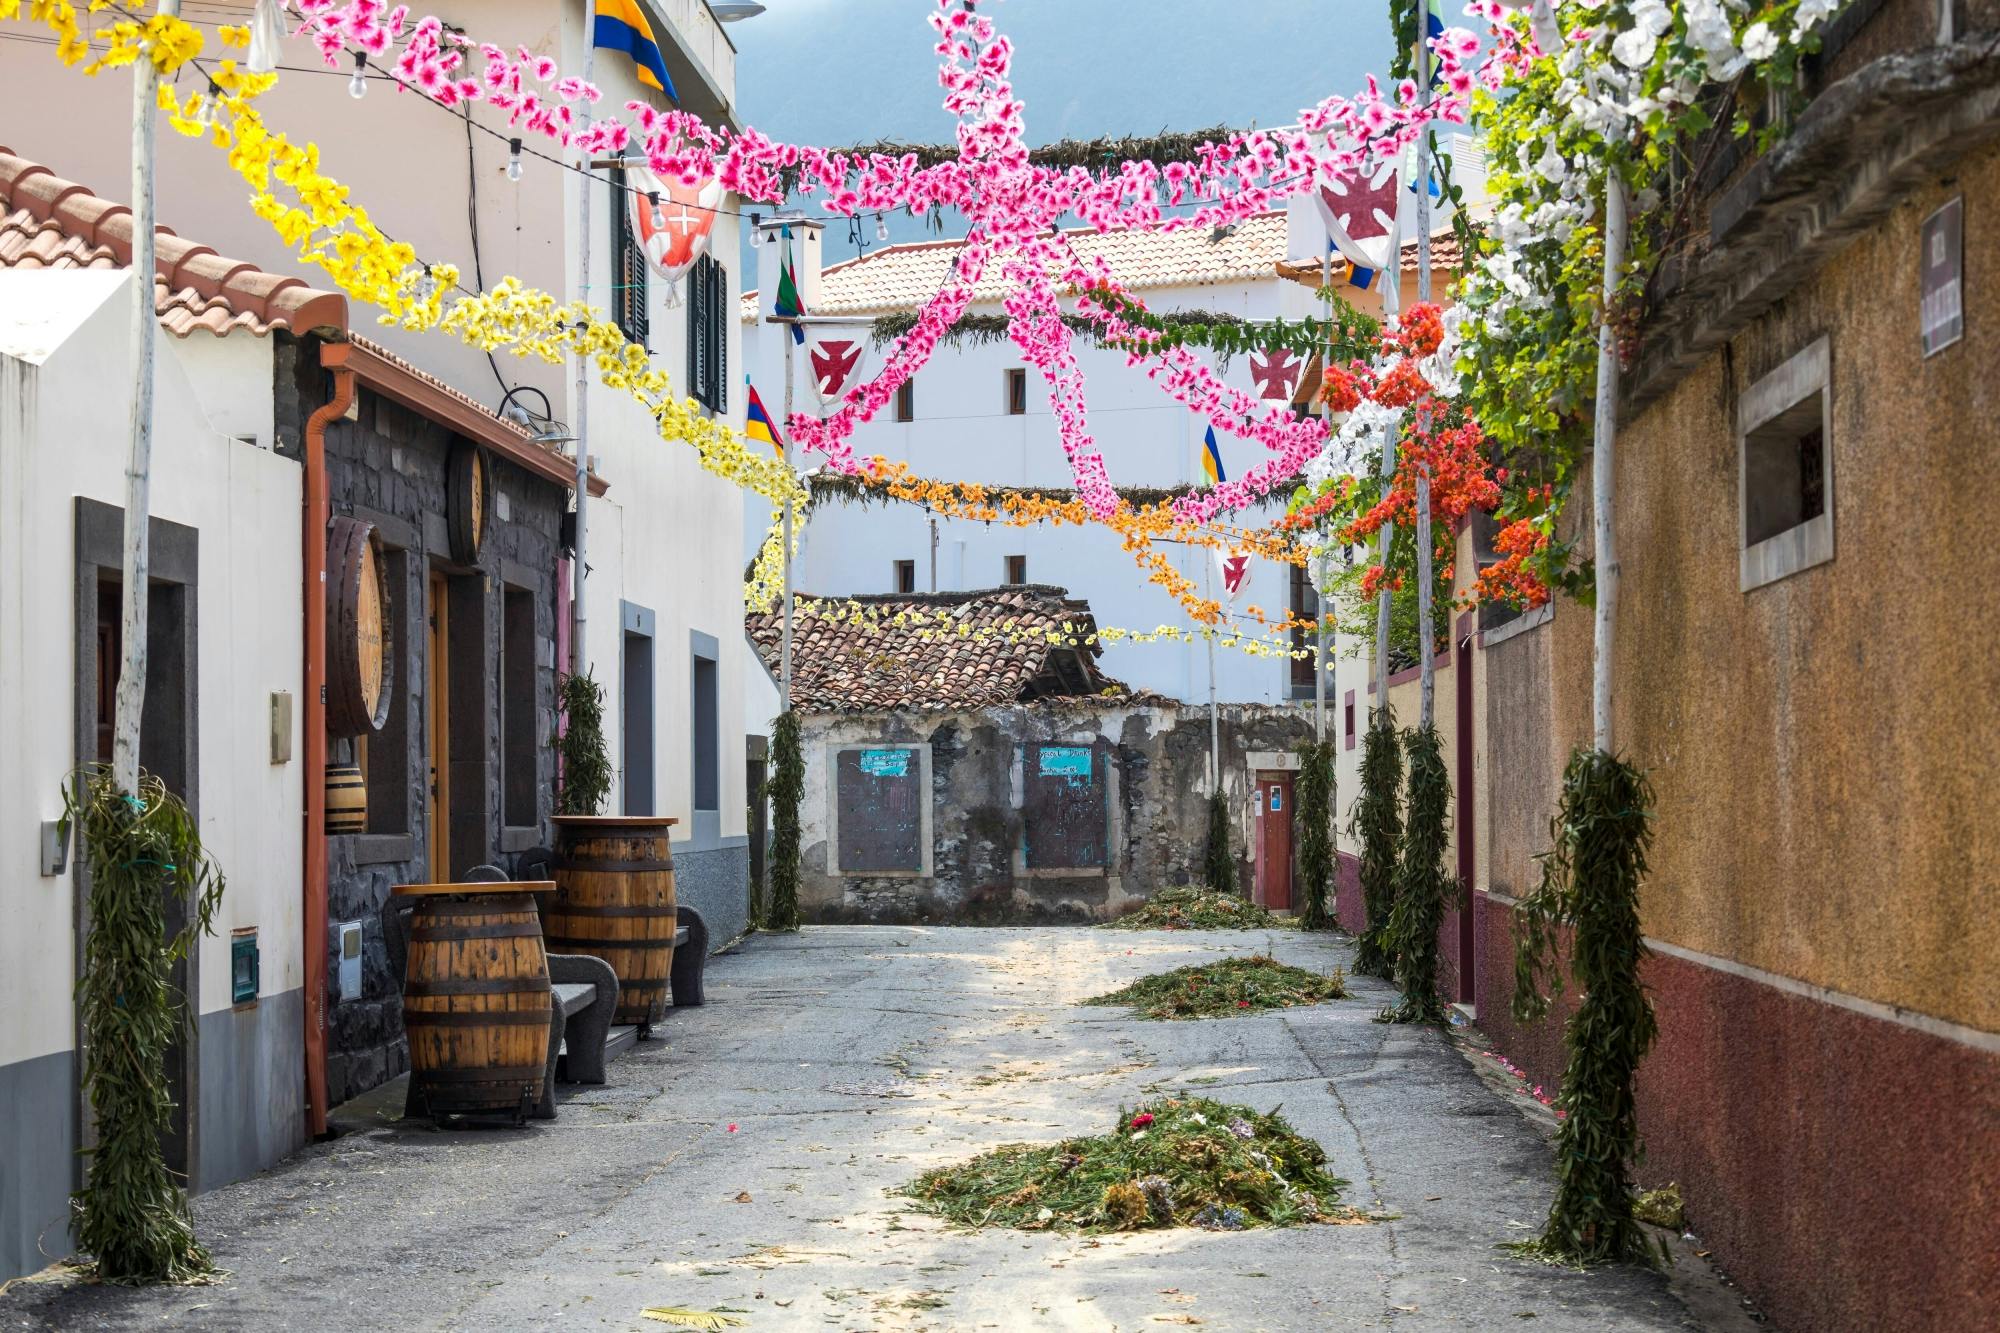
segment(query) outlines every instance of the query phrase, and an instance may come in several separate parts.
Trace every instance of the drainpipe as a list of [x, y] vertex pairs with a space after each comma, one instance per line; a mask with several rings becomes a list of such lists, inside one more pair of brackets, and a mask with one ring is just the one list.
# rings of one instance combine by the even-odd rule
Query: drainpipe
[[347, 412], [354, 395], [353, 372], [345, 367], [351, 350], [345, 343], [321, 343], [319, 362], [333, 377], [332, 398], [309, 416], [304, 435], [304, 503], [301, 535], [304, 585], [303, 742], [305, 773], [305, 822], [303, 880], [306, 1097], [309, 1131], [315, 1139], [327, 1131], [326, 1024], [328, 900], [325, 812], [326, 720], [326, 534], [331, 516], [325, 462], [325, 429]]

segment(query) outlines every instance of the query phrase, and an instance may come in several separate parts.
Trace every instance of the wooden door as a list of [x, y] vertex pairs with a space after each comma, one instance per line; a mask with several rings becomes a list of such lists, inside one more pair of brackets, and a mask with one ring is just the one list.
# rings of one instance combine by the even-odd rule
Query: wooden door
[[428, 579], [428, 622], [426, 672], [426, 728], [428, 775], [426, 825], [431, 882], [448, 882], [452, 875], [449, 839], [448, 652], [448, 585], [444, 576], [433, 570]]
[[1276, 910], [1288, 910], [1292, 907], [1293, 776], [1288, 773], [1265, 773], [1258, 776], [1258, 849], [1257, 870], [1258, 898], [1264, 906]]

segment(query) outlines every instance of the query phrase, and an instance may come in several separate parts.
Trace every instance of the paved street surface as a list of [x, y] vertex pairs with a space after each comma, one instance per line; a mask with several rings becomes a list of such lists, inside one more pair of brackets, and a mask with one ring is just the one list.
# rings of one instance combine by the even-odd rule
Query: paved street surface
[[[201, 1197], [195, 1212], [228, 1278], [214, 1286], [129, 1292], [39, 1279], [0, 1295], [0, 1329], [665, 1329], [639, 1317], [646, 1305], [739, 1310], [751, 1329], [1142, 1329], [1198, 1324], [1220, 1329], [1443, 1328], [1569, 1330], [1726, 1328], [1729, 1295], [1703, 1274], [1689, 1284], [1626, 1268], [1584, 1275], [1517, 1261], [1495, 1247], [1530, 1234], [1548, 1206], [1551, 1161], [1533, 1104], [1490, 1083], [1444, 1034], [1373, 1023], [1389, 989], [1363, 980], [1351, 1000], [1246, 1018], [1160, 1024], [1073, 1003], [1151, 971], [1268, 947], [1282, 960], [1323, 969], [1348, 961], [1347, 941], [1296, 933], [828, 927], [753, 939], [710, 963], [707, 1008], [673, 1012], [656, 1040], [613, 1063], [609, 1086], [566, 1089], [558, 1122], [451, 1132], [378, 1118], [257, 1178]], [[1145, 1094], [1183, 1088], [1284, 1113], [1325, 1146], [1352, 1202], [1393, 1221], [1219, 1234], [1191, 1230], [1093, 1238], [1008, 1231], [955, 1232], [884, 1192], [926, 1169], [1003, 1143], [1102, 1131]]]

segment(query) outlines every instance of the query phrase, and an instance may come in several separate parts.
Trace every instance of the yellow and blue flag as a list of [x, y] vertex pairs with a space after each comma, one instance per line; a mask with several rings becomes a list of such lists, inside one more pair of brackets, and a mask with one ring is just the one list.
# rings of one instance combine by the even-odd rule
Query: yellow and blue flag
[[747, 438], [761, 441], [771, 446], [775, 452], [783, 454], [783, 447], [775, 425], [753, 385], [748, 385], [748, 403], [744, 433]]
[[1222, 461], [1213, 425], [1207, 428], [1205, 434], [1201, 462], [1204, 475], [1211, 486], [1219, 484], [1226, 480], [1226, 473]]
[[678, 97], [649, 23], [637, 0], [594, 0], [593, 44], [596, 48], [618, 51], [631, 57], [637, 66], [637, 77], [642, 84], [658, 91], [677, 103]]

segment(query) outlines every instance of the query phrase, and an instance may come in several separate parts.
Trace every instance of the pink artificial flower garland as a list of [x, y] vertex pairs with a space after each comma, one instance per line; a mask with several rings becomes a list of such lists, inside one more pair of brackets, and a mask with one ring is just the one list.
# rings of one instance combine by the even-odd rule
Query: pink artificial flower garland
[[[799, 194], [819, 194], [834, 214], [955, 208], [970, 224], [951, 277], [888, 356], [874, 379], [849, 391], [840, 408], [823, 420], [798, 413], [787, 422], [797, 439], [843, 473], [861, 471], [848, 437], [889, 403], [967, 308], [990, 261], [1004, 255], [1010, 337], [1045, 379], [1079, 495], [1094, 515], [1107, 518], [1119, 503], [1089, 429], [1084, 384], [1052, 273], [1084, 295], [1078, 309], [1132, 349], [1127, 360], [1219, 430], [1263, 444], [1274, 456], [1239, 478], [1177, 501], [1177, 517], [1192, 524], [1254, 503], [1308, 464], [1325, 442], [1324, 428], [1226, 385], [1184, 348], [1150, 352], [1154, 337], [1088, 297], [1090, 287], [1112, 288], [1109, 273], [1085, 268], [1056, 226], [1071, 212], [1093, 227], [1211, 228], [1235, 223], [1327, 182], [1360, 174], [1403, 153], [1428, 120], [1463, 123], [1474, 83], [1493, 89], [1534, 54], [1499, 17], [1497, 0], [1474, 0], [1467, 10], [1496, 24], [1497, 46], [1477, 68], [1478, 40], [1462, 28], [1447, 29], [1434, 43], [1444, 87], [1427, 110], [1407, 79], [1387, 97], [1373, 75], [1356, 98], [1327, 97], [1289, 130], [1253, 131], [1203, 146], [1186, 162], [1125, 161], [1115, 171], [1055, 170], [1031, 164], [1022, 110], [1009, 81], [1013, 45], [970, 0], [940, 0], [929, 21], [936, 31], [944, 109], [957, 116], [958, 160], [920, 168], [914, 154], [858, 156], [774, 141], [754, 129], [716, 130], [691, 113], [627, 102], [630, 121], [588, 114], [603, 94], [584, 79], [563, 75], [554, 59], [464, 38], [433, 16], [410, 23], [408, 6], [373, 0], [296, 0], [300, 28], [330, 66], [351, 49], [379, 56], [408, 36], [390, 71], [399, 81], [445, 106], [482, 101], [507, 115], [509, 125], [587, 154], [622, 153], [637, 142], [655, 174], [693, 186], [711, 178], [748, 200], [783, 201], [785, 172], [796, 170]], [[485, 64], [476, 78], [465, 69], [474, 52]], [[1193, 203], [1193, 212], [1168, 217], [1162, 210]]]

